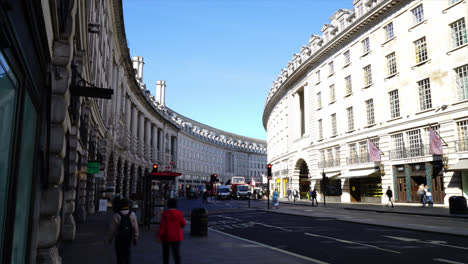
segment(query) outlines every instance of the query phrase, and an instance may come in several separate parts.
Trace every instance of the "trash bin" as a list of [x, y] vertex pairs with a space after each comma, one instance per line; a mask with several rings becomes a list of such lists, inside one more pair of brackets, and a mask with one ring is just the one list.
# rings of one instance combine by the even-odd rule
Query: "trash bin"
[[198, 209], [193, 209], [191, 213], [191, 233], [189, 233], [193, 236], [207, 236], [208, 230], [208, 214], [206, 209], [202, 208], [196, 208]]
[[467, 202], [465, 197], [461, 196], [453, 196], [449, 198], [449, 208], [450, 214], [468, 214]]

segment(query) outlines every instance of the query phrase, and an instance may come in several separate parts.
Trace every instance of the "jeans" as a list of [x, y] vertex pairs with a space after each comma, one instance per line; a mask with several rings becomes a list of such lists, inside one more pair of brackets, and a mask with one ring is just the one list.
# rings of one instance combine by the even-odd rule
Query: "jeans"
[[180, 245], [180, 241], [176, 241], [172, 242], [162, 242], [163, 252], [163, 263], [165, 264], [169, 264], [169, 248], [173, 249], [172, 250], [173, 257], [176, 264], [180, 264], [180, 250], [179, 252]]

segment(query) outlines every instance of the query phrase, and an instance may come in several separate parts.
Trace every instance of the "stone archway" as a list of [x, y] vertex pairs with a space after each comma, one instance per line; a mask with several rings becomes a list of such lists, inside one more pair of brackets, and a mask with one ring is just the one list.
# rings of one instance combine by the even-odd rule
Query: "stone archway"
[[305, 160], [301, 158], [296, 163], [293, 177], [298, 180], [299, 185], [298, 188], [300, 193], [300, 197], [301, 199], [305, 199], [307, 197], [307, 193], [310, 189], [309, 174], [309, 169], [307, 164]]

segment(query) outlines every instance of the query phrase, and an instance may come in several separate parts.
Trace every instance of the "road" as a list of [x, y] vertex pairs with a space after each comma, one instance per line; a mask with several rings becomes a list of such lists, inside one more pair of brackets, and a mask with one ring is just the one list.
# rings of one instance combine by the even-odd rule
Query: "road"
[[[466, 237], [385, 227], [341, 221], [323, 214], [318, 217], [279, 214], [247, 208], [247, 201], [215, 201], [203, 206], [211, 211], [209, 215], [209, 228], [215, 232], [220, 232], [253, 242], [264, 247], [270, 247], [288, 254], [299, 256], [312, 263], [454, 263], [468, 263], [468, 241]], [[201, 201], [194, 200], [183, 203], [185, 208], [199, 205]], [[260, 201], [252, 201], [251, 206], [267, 205]], [[367, 212], [345, 212], [353, 214], [370, 214]], [[398, 216], [405, 218], [415, 217], [419, 216]], [[294, 207], [298, 210], [307, 210], [299, 207]], [[450, 219], [436, 221], [455, 221]]]

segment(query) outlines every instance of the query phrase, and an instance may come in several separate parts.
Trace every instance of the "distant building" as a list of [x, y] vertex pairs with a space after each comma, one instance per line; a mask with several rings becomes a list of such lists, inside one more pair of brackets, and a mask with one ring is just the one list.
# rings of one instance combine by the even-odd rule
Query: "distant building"
[[[274, 82], [267, 97], [263, 117], [263, 124], [267, 131], [268, 153], [268, 162], [273, 164], [274, 183], [284, 196], [288, 187], [300, 189], [302, 198], [310, 188], [318, 190], [322, 196], [327, 189], [327, 200], [342, 202], [361, 202], [384, 203], [386, 198], [382, 193], [389, 186], [393, 189], [396, 201], [403, 203], [418, 203], [417, 186], [422, 183], [430, 185], [435, 203], [448, 205], [448, 198], [455, 195], [468, 196], [468, 71], [467, 8], [466, 1], [444, 1], [355, 0], [352, 10], [339, 9], [330, 17], [330, 24], [322, 25], [322, 36], [312, 35], [308, 44], [292, 59]], [[443, 155], [432, 155], [429, 151], [429, 127], [443, 139]], [[371, 161], [369, 157], [368, 139], [381, 150], [381, 162]], [[329, 178], [328, 188], [324, 188], [322, 180], [322, 171]]]

